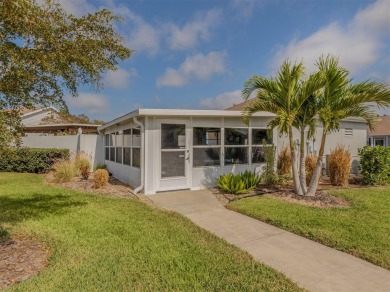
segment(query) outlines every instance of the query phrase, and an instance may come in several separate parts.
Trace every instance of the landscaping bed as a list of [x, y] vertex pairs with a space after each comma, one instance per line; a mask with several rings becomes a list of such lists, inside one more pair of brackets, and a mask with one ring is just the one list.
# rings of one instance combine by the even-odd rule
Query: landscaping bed
[[[90, 194], [48, 184], [41, 175], [29, 174], [0, 173], [0, 224], [10, 233], [12, 241], [20, 237], [34, 239], [46, 249], [50, 251], [47, 267], [35, 276], [9, 287], [9, 291], [59, 291], [119, 291], [138, 290], [161, 291], [302, 291], [297, 285], [280, 273], [256, 261], [248, 254], [243, 251], [195, 225], [190, 221], [175, 213], [153, 208], [137, 200], [116, 196], [107, 196]], [[0, 279], [4, 279], [6, 275], [0, 274]]]

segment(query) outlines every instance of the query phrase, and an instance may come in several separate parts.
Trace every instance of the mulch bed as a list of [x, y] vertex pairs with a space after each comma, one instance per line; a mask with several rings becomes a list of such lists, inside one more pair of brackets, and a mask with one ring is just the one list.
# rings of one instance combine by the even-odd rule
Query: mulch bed
[[37, 274], [48, 265], [48, 259], [50, 252], [48, 248], [36, 240], [27, 238], [14, 238], [0, 241], [0, 290], [4, 289], [11, 285], [25, 280]]
[[154, 202], [146, 196], [142, 194], [134, 194], [133, 189], [130, 185], [124, 183], [110, 175], [108, 184], [102, 188], [97, 189], [93, 188], [93, 174], [86, 180], [81, 177], [77, 177], [73, 178], [70, 182], [65, 182], [59, 183], [55, 181], [52, 173], [45, 174], [46, 181], [52, 184], [79, 191], [100, 195], [109, 196], [120, 197], [124, 198], [137, 199], [151, 206], [155, 206]]
[[318, 191], [315, 196], [299, 196], [294, 193], [291, 185], [287, 185], [282, 187], [268, 188], [260, 184], [259, 187], [246, 194], [236, 195], [226, 193], [218, 188], [211, 189], [212, 192], [222, 205], [226, 206], [230, 202], [250, 197], [261, 196], [279, 199], [303, 205], [322, 208], [348, 208], [351, 204], [342, 198], [336, 197], [328, 193], [327, 190], [351, 188], [360, 188], [365, 187], [359, 183], [351, 184], [347, 187], [332, 186], [326, 178], [319, 183]]

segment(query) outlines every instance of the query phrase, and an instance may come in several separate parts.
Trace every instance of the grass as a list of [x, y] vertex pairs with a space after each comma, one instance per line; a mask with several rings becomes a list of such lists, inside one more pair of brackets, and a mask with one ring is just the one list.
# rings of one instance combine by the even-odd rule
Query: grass
[[332, 191], [333, 195], [346, 199], [351, 203], [351, 208], [334, 208], [326, 209], [305, 206], [269, 197], [255, 197], [239, 200], [229, 204], [229, 208], [252, 217], [271, 224], [329, 246], [351, 254], [371, 262], [386, 269], [390, 269], [390, 187], [355, 189]]
[[130, 291], [134, 290], [159, 291], [192, 291], [196, 290], [211, 291], [300, 291], [299, 287], [280, 273], [257, 262], [246, 253], [198, 227], [178, 214], [152, 208], [136, 200], [100, 196], [82, 193], [49, 185], [44, 182], [42, 176], [29, 174], [0, 173], [0, 224], [7, 229], [12, 236], [19, 235], [33, 237], [47, 244], [52, 250], [48, 267], [37, 276], [11, 287], [10, 291]]

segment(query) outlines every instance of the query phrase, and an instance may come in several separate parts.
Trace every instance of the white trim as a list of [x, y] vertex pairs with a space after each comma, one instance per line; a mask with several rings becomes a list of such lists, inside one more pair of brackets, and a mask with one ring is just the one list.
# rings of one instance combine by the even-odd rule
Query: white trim
[[[98, 131], [101, 131], [112, 126], [120, 124], [134, 117], [139, 116], [152, 116], [165, 118], [172, 117], [242, 117], [242, 111], [218, 110], [203, 110], [181, 109], [144, 109], [142, 108], [119, 117], [99, 127], [98, 126]], [[257, 112], [252, 115], [254, 117], [276, 117], [276, 115], [268, 112]], [[344, 121], [349, 121], [353, 122], [366, 123], [365, 119], [359, 118], [351, 117], [341, 120]]]

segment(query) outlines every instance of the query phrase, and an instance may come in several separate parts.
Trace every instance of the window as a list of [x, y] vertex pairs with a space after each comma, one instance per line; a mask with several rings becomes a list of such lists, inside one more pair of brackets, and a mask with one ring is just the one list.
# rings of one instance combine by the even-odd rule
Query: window
[[224, 161], [225, 165], [238, 164], [247, 164], [248, 162], [249, 149], [248, 144], [248, 129], [244, 128], [225, 128], [225, 136], [224, 138], [225, 146], [224, 150], [225, 154]]
[[221, 148], [221, 128], [193, 128], [193, 167], [214, 166], [220, 166], [221, 162], [220, 158]]
[[110, 160], [110, 154], [111, 150], [110, 150], [113, 145], [112, 134], [106, 134], [105, 137], [105, 160]]
[[117, 163], [135, 167], [140, 168], [140, 159], [141, 133], [139, 128], [135, 128], [133, 129], [127, 129], [113, 133], [105, 135], [105, 159]]
[[123, 164], [131, 166], [131, 129], [127, 129], [123, 131]]
[[114, 161], [114, 162], [116, 161], [115, 152], [115, 133], [110, 133], [112, 134], [106, 134], [105, 137], [105, 160]]
[[374, 141], [374, 146], [385, 146], [385, 142], [384, 138], [375, 138]]
[[265, 129], [252, 129], [252, 149], [251, 147], [252, 153], [251, 152], [252, 159], [252, 163], [254, 164], [259, 163], [263, 163], [265, 162], [264, 147], [263, 143], [265, 142], [267, 146], [271, 145], [273, 140], [269, 138], [267, 134], [267, 130]]

